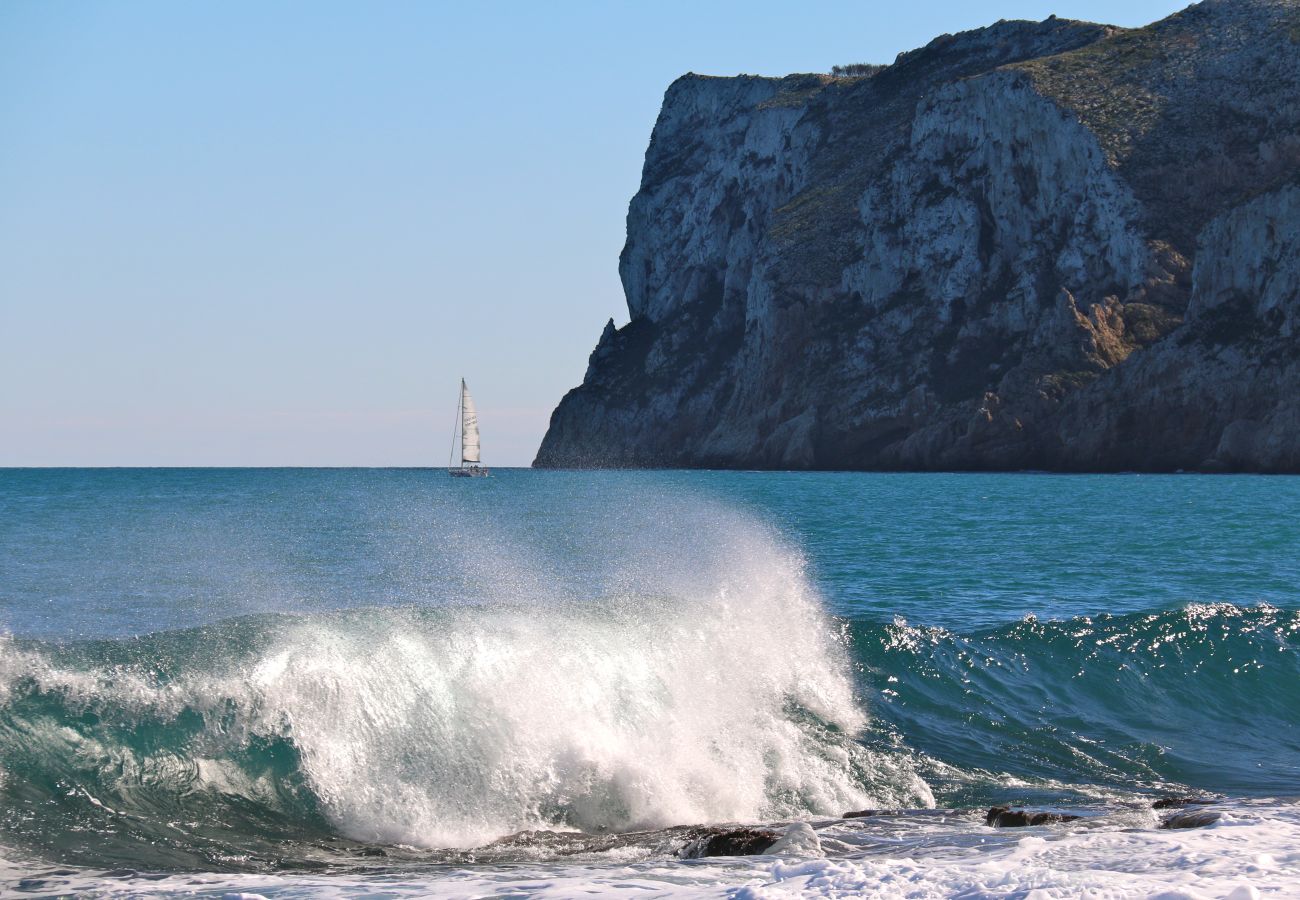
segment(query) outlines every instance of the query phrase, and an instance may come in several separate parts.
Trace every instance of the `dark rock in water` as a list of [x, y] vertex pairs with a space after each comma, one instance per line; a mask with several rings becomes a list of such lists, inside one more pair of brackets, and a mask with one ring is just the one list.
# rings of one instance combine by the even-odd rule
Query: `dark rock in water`
[[1164, 820], [1159, 827], [1165, 829], [1195, 828], [1209, 825], [1219, 820], [1221, 814], [1216, 811], [1201, 809], [1195, 809], [1175, 813]]
[[778, 832], [767, 829], [749, 828], [742, 827], [729, 829], [707, 829], [698, 839], [687, 845], [681, 855], [691, 858], [758, 855], [767, 851], [781, 836]]
[[914, 808], [912, 809], [867, 809], [843, 813], [839, 818], [846, 819], [881, 817], [944, 817], [960, 815], [962, 811], [957, 809], [935, 808]]
[[1025, 810], [1015, 810], [1000, 806], [991, 808], [986, 815], [986, 824], [993, 827], [1020, 827], [1035, 826], [1072, 821], [1082, 817], [1076, 815], [1047, 812], [1033, 812]]
[[1145, 28], [1123, 29], [1077, 21], [1009, 22], [942, 37], [868, 77], [681, 77], [669, 87], [646, 154], [640, 190], [631, 201], [619, 269], [630, 319], [621, 329], [606, 323], [583, 380], [555, 409], [535, 466], [659, 467], [1300, 472], [1300, 28], [1295, 0], [1203, 1]]
[[1152, 808], [1157, 810], [1164, 809], [1182, 808], [1188, 806], [1195, 806], [1204, 805], [1217, 802], [1211, 798], [1167, 796], [1157, 800], [1152, 804]]

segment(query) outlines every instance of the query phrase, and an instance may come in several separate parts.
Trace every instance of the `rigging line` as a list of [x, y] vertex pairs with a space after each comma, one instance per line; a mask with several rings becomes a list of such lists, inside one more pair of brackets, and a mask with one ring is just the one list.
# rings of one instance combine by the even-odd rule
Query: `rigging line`
[[464, 381], [462, 378], [462, 392], [458, 395], [458, 399], [455, 422], [453, 427], [453, 431], [451, 447], [449, 451], [449, 458], [448, 469], [454, 468], [452, 464], [455, 458], [455, 450], [457, 438], [457, 432], [460, 425], [461, 417], [461, 405], [463, 394]]

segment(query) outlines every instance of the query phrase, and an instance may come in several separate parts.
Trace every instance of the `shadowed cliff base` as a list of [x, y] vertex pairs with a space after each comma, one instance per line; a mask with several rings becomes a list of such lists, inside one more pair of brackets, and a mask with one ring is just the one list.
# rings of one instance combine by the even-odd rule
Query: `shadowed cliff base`
[[647, 151], [641, 186], [631, 203], [620, 269], [631, 322], [604, 328], [584, 379], [556, 408], [534, 465], [858, 469], [999, 469], [1300, 472], [1300, 0], [1207, 0], [1159, 22], [1133, 30], [1067, 20], [1005, 22], [936, 40], [881, 69], [858, 75], [682, 77], [669, 87]]

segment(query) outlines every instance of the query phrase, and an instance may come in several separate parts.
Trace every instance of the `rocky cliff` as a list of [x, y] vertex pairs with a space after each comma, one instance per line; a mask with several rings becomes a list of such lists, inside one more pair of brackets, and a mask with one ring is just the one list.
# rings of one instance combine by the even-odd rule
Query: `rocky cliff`
[[641, 186], [631, 203], [620, 269], [631, 321], [621, 329], [606, 325], [583, 381], [554, 411], [536, 466], [686, 466], [885, 469], [1237, 470], [1300, 471], [1300, 0], [1206, 0], [1160, 22], [1134, 31], [1076, 21], [1007, 22], [935, 40], [870, 76], [682, 77], [669, 87], [646, 156]]

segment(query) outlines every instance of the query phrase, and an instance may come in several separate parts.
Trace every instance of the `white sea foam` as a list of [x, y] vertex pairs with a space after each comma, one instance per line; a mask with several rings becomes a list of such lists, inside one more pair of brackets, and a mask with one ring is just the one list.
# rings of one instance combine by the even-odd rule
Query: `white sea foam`
[[740, 900], [768, 900], [807, 896], [884, 898], [915, 897], [1009, 898], [1014, 897], [1057, 898], [1090, 896], [1174, 900], [1208, 900], [1213, 897], [1245, 900], [1267, 894], [1292, 897], [1300, 888], [1300, 811], [1294, 806], [1243, 805], [1225, 808], [1222, 820], [1211, 827], [1189, 830], [1083, 827], [1061, 830], [1041, 829], [993, 849], [946, 855], [914, 854], [865, 859], [811, 859], [775, 862], [765, 873], [729, 895]]
[[[918, 826], [922, 834], [893, 831], [870, 842], [856, 855], [835, 858], [763, 857], [682, 862], [661, 860], [628, 864], [615, 859], [569, 864], [465, 868], [428, 873], [391, 871], [381, 876], [304, 876], [195, 874], [143, 879], [63, 871], [46, 875], [48, 894], [90, 892], [106, 895], [183, 895], [215, 898], [243, 892], [274, 898], [433, 897], [525, 896], [555, 900], [596, 896], [649, 898], [678, 897], [778, 900], [800, 897], [933, 898], [1050, 900], [1081, 897], [1159, 900], [1241, 900], [1295, 896], [1300, 885], [1300, 812], [1295, 805], [1259, 804], [1226, 805], [1222, 822], [1206, 828], [1172, 831], [1132, 827], [1128, 821], [993, 833], [986, 845], [972, 840], [977, 824]], [[945, 828], [953, 832], [953, 841], [936, 840]], [[7, 881], [0, 861], [0, 885]]]

